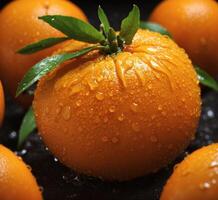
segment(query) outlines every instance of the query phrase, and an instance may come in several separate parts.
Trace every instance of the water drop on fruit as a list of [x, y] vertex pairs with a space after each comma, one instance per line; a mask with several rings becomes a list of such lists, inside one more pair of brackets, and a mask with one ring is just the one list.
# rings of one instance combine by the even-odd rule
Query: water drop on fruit
[[118, 118], [119, 121], [123, 121], [125, 116], [124, 116], [123, 112]]
[[65, 106], [62, 111], [62, 115], [65, 120], [69, 120], [71, 116], [71, 107], [69, 106]]
[[108, 137], [107, 136], [103, 136], [102, 139], [103, 142], [108, 142]]
[[111, 113], [115, 112], [115, 106], [111, 106], [109, 109], [109, 110]]
[[210, 163], [210, 166], [211, 168], [218, 167], [218, 161], [214, 161]]
[[77, 100], [79, 101], [76, 101], [76, 106], [79, 107], [81, 106], [81, 100]]
[[132, 128], [135, 132], [139, 132], [140, 131], [140, 127], [138, 123], [137, 122], [132, 124]]
[[136, 103], [132, 103], [131, 105], [131, 109], [133, 112], [137, 112], [138, 110], [138, 104]]
[[113, 137], [111, 141], [113, 142], [111, 143], [115, 143], [114, 144], [118, 142], [120, 140], [116, 137]]
[[104, 94], [100, 92], [97, 92], [96, 95], [96, 99], [100, 101], [102, 101], [104, 98]]
[[201, 183], [199, 187], [200, 187], [201, 190], [209, 189], [210, 187], [210, 183], [206, 182], [202, 183]]
[[156, 136], [154, 135], [153, 134], [150, 138], [150, 141], [154, 143], [156, 143], [158, 140]]

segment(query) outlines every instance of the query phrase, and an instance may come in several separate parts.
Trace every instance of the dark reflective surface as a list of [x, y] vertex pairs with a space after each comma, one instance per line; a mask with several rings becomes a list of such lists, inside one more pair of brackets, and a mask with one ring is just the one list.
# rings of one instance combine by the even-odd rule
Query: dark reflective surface
[[[197, 135], [197, 137], [183, 154], [178, 157], [176, 161], [164, 169], [155, 174], [140, 178], [132, 181], [121, 183], [108, 183], [94, 178], [78, 175], [74, 172], [60, 164], [57, 159], [53, 157], [43, 145], [37, 134], [32, 134], [31, 136], [24, 146], [23, 149], [17, 152], [32, 168], [32, 172], [37, 178], [38, 183], [42, 188], [45, 200], [120, 200], [158, 200], [163, 186], [173, 169], [174, 164], [183, 159], [185, 155], [202, 146], [214, 142], [218, 141], [218, 94], [214, 92], [205, 92], [203, 95], [203, 106], [202, 115]], [[107, 13], [112, 16], [112, 23], [117, 29], [120, 21], [128, 12], [134, 2], [140, 6], [142, 13], [142, 18], [145, 19], [157, 1], [128, 1], [124, 3], [113, 1], [80, 1], [75, 1], [87, 14], [91, 22], [98, 26], [96, 15], [97, 4], [102, 4]], [[23, 111], [9, 99], [7, 101], [7, 110], [5, 122], [0, 132], [0, 143], [2, 143], [16, 152], [17, 132], [18, 128], [23, 115]], [[2, 5], [7, 1], [0, 1]]]

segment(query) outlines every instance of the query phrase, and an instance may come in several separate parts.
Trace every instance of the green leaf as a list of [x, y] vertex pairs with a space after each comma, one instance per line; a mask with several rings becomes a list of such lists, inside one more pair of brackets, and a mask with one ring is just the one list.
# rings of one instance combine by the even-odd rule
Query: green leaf
[[19, 148], [27, 138], [34, 130], [36, 127], [35, 119], [32, 107], [30, 107], [28, 111], [26, 113], [24, 117], [19, 131], [18, 146]]
[[109, 21], [104, 11], [101, 7], [102, 6], [99, 6], [98, 11], [98, 17], [103, 27], [104, 32], [107, 37], [109, 31], [110, 25]]
[[206, 86], [215, 90], [216, 91], [218, 91], [218, 82], [206, 72], [197, 66], [195, 66], [195, 69], [197, 73], [198, 77], [199, 80], [202, 85]]
[[63, 42], [67, 40], [69, 40], [69, 38], [67, 37], [63, 37], [61, 38], [50, 38], [44, 39], [35, 43], [33, 43], [17, 51], [17, 53], [24, 54], [31, 54], [44, 49], [48, 48], [57, 44]]
[[33, 84], [38, 81], [41, 77], [47, 74], [47, 73], [55, 68], [62, 63], [66, 61], [83, 55], [91, 51], [96, 49], [100, 49], [102, 47], [98, 45], [90, 47], [88, 47], [76, 52], [70, 53], [65, 53], [52, 56], [44, 59], [32, 67], [25, 75], [23, 79], [19, 84], [16, 93], [16, 97], [18, 96], [27, 89]]
[[53, 27], [60, 31], [66, 35], [70, 38], [80, 41], [91, 43], [97, 43], [101, 42], [106, 39], [105, 38], [104, 35], [100, 32], [94, 27], [92, 25], [85, 22], [79, 19], [73, 17], [57, 15], [46, 15], [48, 16], [43, 16], [38, 18], [41, 19], [46, 22]]
[[148, 22], [141, 21], [140, 24], [140, 28], [145, 29], [147, 29], [151, 31], [161, 33], [159, 34], [170, 36], [168, 37], [172, 38], [172, 36], [165, 27], [162, 26], [156, 23]]
[[126, 45], [127, 44], [131, 44], [132, 40], [138, 29], [140, 24], [140, 13], [139, 8], [135, 5], [134, 5], [132, 10], [126, 18], [122, 21], [121, 26], [120, 37], [125, 40]]

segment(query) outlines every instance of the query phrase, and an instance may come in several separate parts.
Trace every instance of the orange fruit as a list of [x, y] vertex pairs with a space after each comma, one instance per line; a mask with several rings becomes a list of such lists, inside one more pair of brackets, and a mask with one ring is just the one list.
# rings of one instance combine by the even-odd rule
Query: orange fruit
[[[32, 1], [22, 0], [17, 0], [10, 3], [1, 11], [0, 16], [0, 62], [0, 79], [5, 83], [5, 87], [8, 89], [12, 96], [15, 96], [15, 93], [18, 83], [23, 77], [27, 70], [39, 61], [48, 56], [56, 49], [59, 47], [57, 46], [53, 47], [31, 55], [21, 55], [16, 53], [17, 50], [31, 43], [36, 42], [39, 40], [51, 37], [63, 37], [63, 34], [53, 28], [44, 22], [38, 19], [39, 16], [46, 15], [53, 15], [57, 14], [76, 17], [86, 21], [87, 19], [83, 12], [74, 4], [68, 1], [64, 0], [37, 0]], [[30, 97], [21, 98], [20, 99], [21, 103], [25, 105], [29, 105], [31, 101]], [[27, 96], [26, 94], [21, 96]]]
[[3, 200], [10, 200], [14, 199], [19, 200], [42, 200], [42, 196], [39, 188], [35, 179], [28, 168], [21, 159], [22, 158], [19, 158], [12, 152], [8, 149], [2, 145], [0, 145], [0, 199]]
[[208, 72], [214, 75], [218, 75], [218, 53], [217, 49], [218, 43], [218, 24], [217, 26], [218, 18], [218, 3], [214, 0], [165, 0], [158, 5], [151, 14], [150, 19], [152, 21], [160, 24], [167, 28], [172, 35], [176, 42], [183, 48], [184, 48], [190, 57], [194, 64], [198, 65], [203, 68]]
[[[199, 119], [201, 99], [197, 76], [189, 59], [184, 50], [180, 48], [170, 39], [157, 33], [139, 29], [131, 45], [127, 45], [122, 52], [111, 55], [104, 55], [96, 51], [68, 62], [42, 78], [39, 82], [35, 95], [33, 106], [39, 131], [46, 145], [63, 163], [79, 172], [99, 177], [108, 180], [126, 180], [138, 177], [156, 171], [170, 162], [186, 147], [194, 136]], [[58, 52], [78, 50], [89, 45], [80, 42], [74, 42]]]
[[5, 106], [4, 99], [4, 93], [1, 81], [0, 82], [0, 126], [1, 126], [3, 119]]
[[213, 144], [206, 147], [200, 149], [191, 154], [182, 161], [174, 171], [172, 175], [167, 182], [162, 193], [161, 200], [217, 200], [218, 194], [218, 144]]

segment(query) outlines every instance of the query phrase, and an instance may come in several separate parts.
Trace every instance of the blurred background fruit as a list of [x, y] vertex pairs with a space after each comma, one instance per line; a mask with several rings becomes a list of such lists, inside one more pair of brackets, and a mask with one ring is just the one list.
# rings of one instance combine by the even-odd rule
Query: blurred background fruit
[[174, 171], [172, 175], [167, 182], [162, 193], [161, 200], [217, 200], [218, 194], [218, 143], [217, 143], [202, 148], [196, 151], [185, 158], [181, 163], [176, 166]]
[[217, 49], [218, 43], [218, 3], [214, 0], [165, 0], [160, 3], [153, 11], [150, 17], [150, 21], [158, 23], [162, 25], [167, 28], [172, 35], [176, 42], [183, 48], [184, 48], [190, 57], [194, 64], [198, 65], [216, 77], [218, 74], [218, 53]]
[[[48, 148], [63, 163], [77, 171], [110, 180], [129, 180], [158, 170], [174, 159], [183, 151], [194, 137], [198, 122], [201, 108], [200, 89], [198, 83], [197, 76], [191, 63], [184, 51], [180, 48], [170, 39], [157, 33], [139, 29], [132, 44], [116, 55], [107, 56], [100, 54], [92, 54], [74, 60], [54, 71], [40, 80], [35, 94], [34, 109], [39, 132]], [[79, 47], [74, 42], [71, 50], [83, 48], [85, 43], [78, 43]], [[67, 46], [59, 52], [69, 51], [71, 46]]]
[[0, 199], [3, 200], [10, 200], [14, 199], [19, 200], [42, 200], [42, 197], [40, 189], [37, 184], [37, 183], [30, 170], [25, 164], [20, 157], [18, 157], [12, 152], [8, 149], [2, 145], [0, 145]]
[[3, 119], [5, 107], [4, 97], [4, 93], [1, 81], [0, 82], [0, 128], [3, 120]]
[[[5, 85], [5, 89], [9, 91], [14, 98], [18, 82], [22, 79], [27, 70], [40, 60], [46, 57], [52, 53], [57, 47], [50, 48], [41, 52], [26, 56], [27, 55], [21, 55], [16, 53], [17, 50], [29, 44], [37, 41], [43, 39], [50, 37], [63, 37], [62, 33], [59, 32], [40, 20], [38, 20], [38, 17], [44, 15], [60, 14], [61, 15], [73, 16], [81, 19], [87, 21], [87, 19], [82, 10], [74, 4], [69, 1], [63, 0], [36, 0], [38, 1], [16, 0], [18, 1], [13, 1], [3, 8], [0, 14], [0, 77]], [[18, 99], [22, 104], [26, 106], [30, 105], [31, 99], [27, 94]]]

